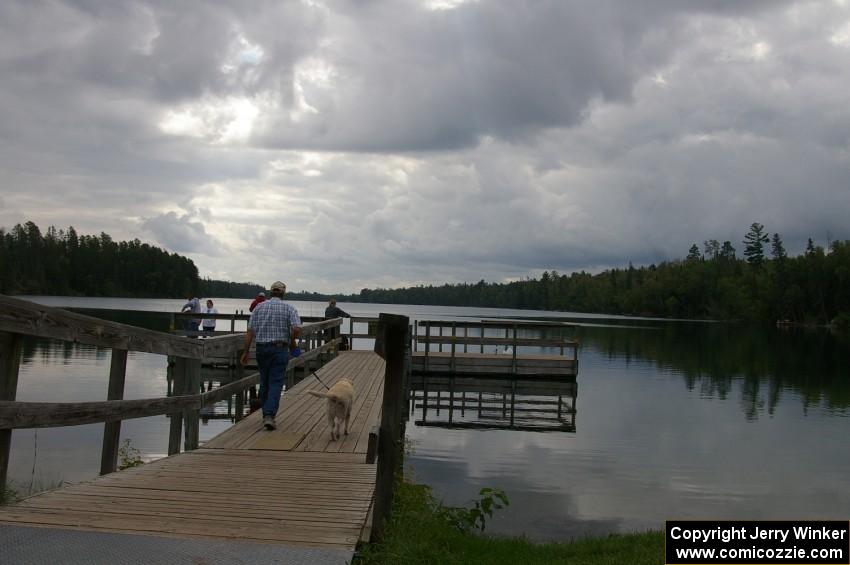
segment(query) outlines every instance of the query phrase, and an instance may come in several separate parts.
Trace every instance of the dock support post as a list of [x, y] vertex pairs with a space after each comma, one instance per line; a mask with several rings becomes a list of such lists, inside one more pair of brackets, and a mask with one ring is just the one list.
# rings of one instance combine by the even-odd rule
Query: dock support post
[[372, 539], [376, 541], [381, 539], [385, 523], [390, 514], [393, 495], [393, 484], [396, 473], [402, 462], [402, 419], [404, 364], [406, 348], [408, 317], [381, 313], [379, 317], [379, 326], [375, 349], [386, 361], [381, 419], [378, 441], [378, 462], [374, 503]]
[[[21, 334], [0, 331], [0, 400], [14, 401], [16, 397], [17, 386], [22, 344], [22, 338]], [[2, 429], [0, 433], [0, 499], [5, 498], [8, 467], [12, 433], [12, 429]]]
[[[105, 475], [116, 471], [120, 440], [121, 420], [111, 422], [105, 422], [104, 427], [100, 474]], [[107, 396], [107, 400], [122, 400], [124, 395], [125, 382], [128, 351], [125, 349], [113, 348], [111, 353], [110, 372]]]
[[[183, 421], [183, 415], [182, 411], [179, 411], [170, 413], [170, 425], [168, 451], [168, 455], [173, 455], [179, 453], [181, 449]], [[172, 367], [172, 395], [176, 396], [184, 394], [186, 377], [185, 376], [187, 359], [178, 357]]]
[[378, 440], [379, 435], [378, 426], [373, 426], [368, 436], [367, 450], [366, 461], [367, 464], [374, 464], [377, 456], [377, 452]]
[[[190, 409], [184, 410], [185, 427], [185, 451], [198, 449], [199, 440], [199, 409]], [[184, 394], [195, 395], [200, 392], [201, 384], [201, 359], [186, 359], [185, 385]]]

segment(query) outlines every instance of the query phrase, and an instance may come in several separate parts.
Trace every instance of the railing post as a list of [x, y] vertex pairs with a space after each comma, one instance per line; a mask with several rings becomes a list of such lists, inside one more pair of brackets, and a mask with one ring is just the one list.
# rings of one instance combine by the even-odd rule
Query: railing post
[[[244, 417], [244, 400], [246, 391], [243, 389], [236, 394], [235, 409], [235, 421], [238, 422]], [[243, 379], [245, 375], [245, 368], [238, 360], [235, 371], [235, 379], [238, 381]], [[242, 352], [241, 350], [236, 352], [237, 359], [241, 359]]]
[[288, 366], [286, 370], [285, 376], [286, 382], [285, 388], [286, 392], [290, 391], [294, 387], [295, 383], [295, 368]]
[[403, 418], [406, 423], [409, 419], [409, 411], [408, 406], [410, 394], [410, 385], [413, 348], [413, 332], [415, 322], [413, 326], [407, 325], [407, 333], [405, 339], [406, 352], [404, 357], [403, 374], [403, 389], [402, 391], [404, 406]]
[[[168, 455], [173, 455], [179, 453], [181, 449], [183, 420], [183, 415], [182, 411], [178, 411], [170, 413], [170, 426], [168, 450]], [[178, 357], [172, 367], [172, 396], [178, 396], [184, 394], [186, 378], [186, 358]]]
[[[120, 438], [121, 420], [111, 422], [105, 422], [104, 429], [100, 474], [105, 475], [116, 471]], [[112, 348], [110, 372], [107, 396], [107, 400], [123, 400], [128, 352], [126, 349]]]
[[424, 371], [427, 373], [429, 369], [429, 362], [430, 340], [430, 321], [426, 321], [425, 345], [424, 364]]
[[381, 313], [379, 317], [379, 327], [375, 345], [375, 349], [386, 361], [381, 419], [378, 441], [378, 461], [373, 518], [372, 539], [378, 541], [382, 538], [385, 522], [390, 516], [393, 494], [393, 481], [402, 461], [401, 421], [402, 417], [404, 366], [405, 361], [408, 317]]
[[[185, 451], [197, 449], [199, 441], [199, 409], [193, 409], [192, 408], [184, 410], [185, 427]], [[201, 378], [201, 359], [186, 359], [185, 385], [184, 394], [191, 395], [198, 395], [200, 392]]]
[[456, 336], [456, 322], [452, 321], [451, 334], [452, 339], [451, 348], [450, 372], [454, 373], [455, 369], [455, 365], [456, 343], [455, 344]]
[[[22, 335], [20, 334], [0, 331], [0, 400], [14, 401], [16, 397], [17, 386], [22, 344]], [[4, 498], [6, 485], [12, 433], [12, 429], [2, 429], [0, 433], [0, 498]]]
[[517, 325], [515, 322], [513, 325], [513, 334], [512, 357], [512, 373], [515, 379], [516, 378], [517, 372]]

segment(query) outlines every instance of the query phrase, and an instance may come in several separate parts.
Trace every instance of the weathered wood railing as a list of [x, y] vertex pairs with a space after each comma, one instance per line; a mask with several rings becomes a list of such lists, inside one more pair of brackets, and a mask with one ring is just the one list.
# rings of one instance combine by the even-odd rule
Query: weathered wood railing
[[[555, 349], [566, 364], [570, 366], [573, 372], [577, 371], [578, 342], [563, 337], [563, 331], [575, 325], [533, 322], [481, 321], [459, 321], [425, 320], [416, 322], [413, 338], [413, 351], [424, 357], [421, 364], [427, 372], [431, 364], [430, 356], [435, 353], [439, 353], [441, 358], [440, 363], [450, 372], [454, 372], [459, 362], [456, 357], [461, 354], [474, 353], [481, 355], [499, 353], [506, 359], [505, 369], [508, 374], [517, 375], [518, 365], [519, 347], [531, 347], [541, 349]], [[545, 337], [546, 332], [558, 334], [553, 337]], [[448, 349], [448, 360], [443, 351], [445, 345]], [[424, 334], [419, 332], [424, 327]], [[486, 351], [492, 347], [493, 351]]]
[[[185, 330], [186, 322], [197, 319], [212, 319], [225, 321], [230, 329], [223, 329], [217, 324], [215, 330], [212, 335], [222, 335], [236, 332], [237, 322], [247, 322], [250, 318], [250, 314], [215, 314], [193, 313], [170, 313], [170, 331], [176, 334], [186, 336], [207, 336], [211, 334], [202, 330], [194, 331]], [[353, 342], [354, 339], [360, 339], [375, 340], [379, 318], [354, 316], [347, 319], [348, 331], [343, 331], [345, 324], [340, 325], [339, 335]], [[311, 323], [324, 321], [325, 317], [301, 316], [302, 323]], [[367, 324], [367, 332], [356, 331], [355, 324]]]
[[367, 463], [377, 462], [376, 485], [373, 506], [371, 540], [380, 542], [386, 522], [389, 518], [393, 495], [393, 486], [396, 474], [400, 470], [403, 460], [404, 418], [406, 414], [406, 404], [405, 400], [409, 371], [410, 336], [409, 321], [407, 317], [389, 314], [381, 314], [376, 329], [376, 337], [374, 349], [386, 362], [380, 424], [378, 428], [370, 433]]
[[[485, 346], [512, 347], [515, 355], [517, 346], [528, 346], [544, 348], [558, 348], [561, 356], [572, 352], [571, 358], [575, 359], [577, 355], [577, 343], [560, 335], [556, 337], [520, 336], [520, 330], [551, 331], [561, 332], [565, 329], [576, 327], [570, 324], [561, 324], [530, 322], [506, 322], [485, 320], [481, 321], [459, 321], [425, 320], [417, 322], [417, 328], [424, 328], [424, 336], [417, 331], [413, 337], [415, 345], [424, 344], [425, 352], [429, 352], [432, 345], [437, 345], [438, 351], [443, 352], [443, 345], [451, 346], [451, 354], [456, 353], [458, 346], [463, 346], [464, 354], [470, 349], [478, 349], [481, 354], [485, 353]], [[478, 331], [470, 335], [470, 328]], [[491, 334], [498, 331], [499, 335]], [[461, 336], [459, 330], [464, 330]], [[486, 335], [490, 329], [491, 335]]]
[[[185, 435], [185, 450], [198, 448], [198, 421], [201, 408], [236, 395], [237, 419], [243, 414], [244, 391], [260, 382], [258, 373], [246, 376], [242, 366], [237, 367], [237, 380], [212, 391], [199, 392], [201, 360], [207, 356], [240, 355], [244, 345], [244, 334], [225, 335], [201, 340], [172, 335], [109, 321], [0, 295], [0, 489], [5, 487], [13, 429], [67, 426], [105, 422], [101, 465], [101, 475], [116, 470], [121, 420], [169, 414], [171, 419], [168, 454], [180, 452], [181, 437]], [[112, 349], [107, 401], [67, 403], [15, 402], [23, 335], [56, 339]], [[127, 355], [128, 351], [155, 353], [175, 357], [173, 397], [123, 400]], [[339, 339], [325, 339], [320, 345], [291, 360], [288, 371], [307, 366], [310, 360], [336, 355]], [[327, 330], [340, 327], [341, 318], [303, 325], [301, 336], [329, 336]]]

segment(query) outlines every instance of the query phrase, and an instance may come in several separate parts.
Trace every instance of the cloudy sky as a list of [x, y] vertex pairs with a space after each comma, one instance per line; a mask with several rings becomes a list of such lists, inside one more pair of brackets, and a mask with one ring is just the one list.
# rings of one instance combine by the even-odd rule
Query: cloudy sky
[[266, 283], [282, 278], [292, 290], [351, 292], [367, 287], [484, 280], [499, 281], [538, 275], [545, 269], [571, 272], [683, 257], [693, 242], [730, 239], [737, 248], [753, 220], [782, 235], [791, 253], [802, 250], [808, 236], [824, 246], [828, 237], [850, 239], [850, 1], [716, 0], [299, 0], [217, 1], [5, 0], [0, 5], [0, 227], [26, 221], [151, 242], [193, 258], [203, 276]]

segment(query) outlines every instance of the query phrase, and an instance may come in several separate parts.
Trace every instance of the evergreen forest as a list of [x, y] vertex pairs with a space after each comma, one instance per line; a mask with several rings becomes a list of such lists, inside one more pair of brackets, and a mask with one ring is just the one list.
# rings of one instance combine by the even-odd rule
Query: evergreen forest
[[[615, 314], [688, 319], [775, 321], [815, 324], [834, 323], [845, 326], [850, 324], [850, 240], [831, 241], [825, 249], [810, 240], [803, 254], [789, 257], [779, 233], [768, 234], [760, 223], [753, 223], [741, 241], [741, 257], [731, 241], [706, 240], [702, 246], [692, 245], [685, 258], [641, 267], [612, 268], [597, 274], [544, 272], [541, 277], [505, 283], [485, 282], [419, 286], [393, 289], [363, 289], [355, 295], [335, 295], [339, 300], [349, 302], [493, 307]], [[8, 230], [0, 228], [0, 294], [33, 294], [147, 297], [184, 297], [191, 293], [201, 296], [251, 298], [262, 288], [258, 284], [202, 279], [192, 260], [137, 240], [116, 242], [107, 234], [81, 236], [71, 227], [61, 231], [51, 226], [44, 234], [34, 223], [28, 222]], [[327, 300], [331, 295], [312, 292], [288, 293], [290, 300]]]
[[514, 308], [689, 319], [738, 320], [819, 324], [834, 323], [846, 327], [850, 322], [850, 240], [830, 241], [827, 250], [809, 240], [804, 253], [794, 257], [787, 255], [780, 233], [768, 235], [761, 224], [753, 223], [741, 242], [741, 258], [731, 241], [708, 240], [700, 247], [694, 243], [685, 258], [639, 267], [613, 268], [597, 274], [575, 272], [567, 275], [552, 271], [545, 271], [541, 277], [506, 283], [479, 282], [395, 289], [363, 289], [359, 294], [337, 297], [344, 301]]
[[43, 233], [33, 221], [15, 225], [9, 232], [0, 227], [0, 294], [67, 295], [129, 297], [159, 297], [184, 298], [190, 294], [220, 297], [251, 297], [262, 287], [251, 283], [239, 283], [199, 278], [198, 269], [190, 259], [137, 240], [116, 242], [106, 232], [99, 235], [80, 235], [73, 227], [63, 230], [51, 226]]

